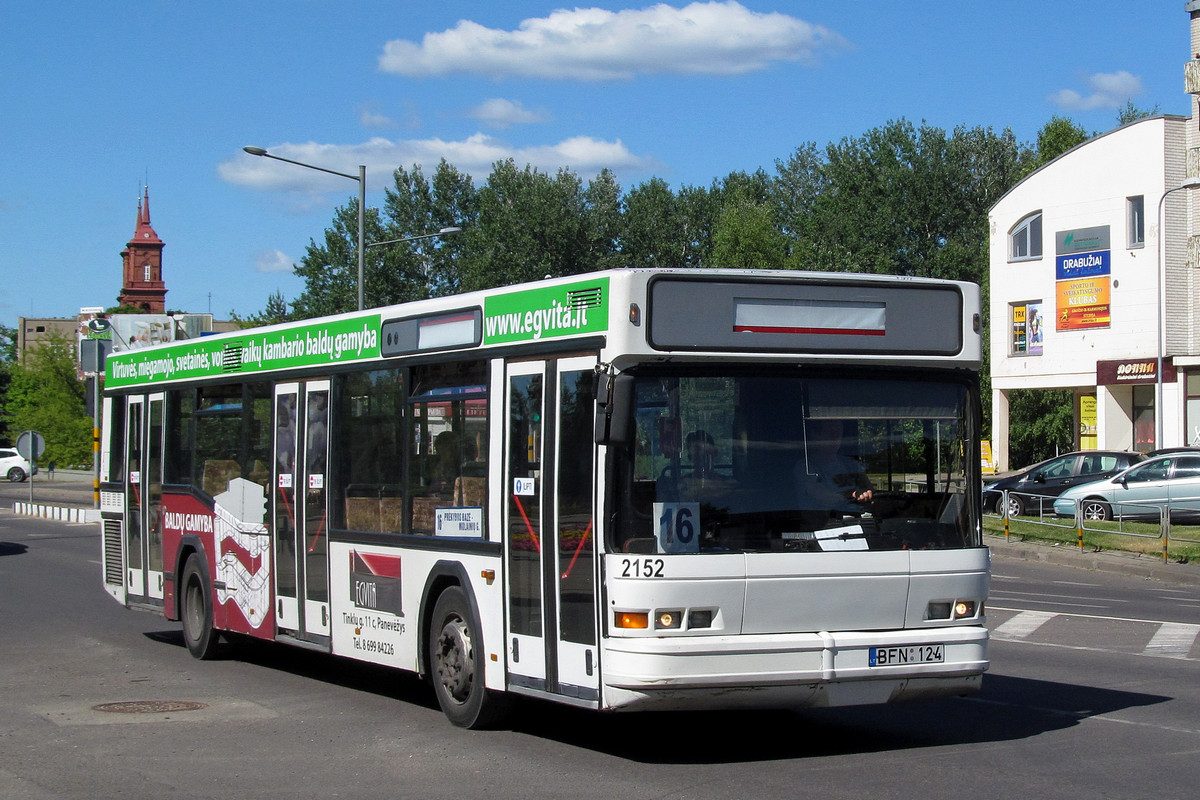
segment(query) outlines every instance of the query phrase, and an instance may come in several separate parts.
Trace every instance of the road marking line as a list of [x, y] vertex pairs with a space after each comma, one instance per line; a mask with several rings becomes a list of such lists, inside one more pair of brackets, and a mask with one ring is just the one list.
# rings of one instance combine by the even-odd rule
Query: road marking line
[[[1152, 620], [1135, 618], [1101, 615], [1080, 614], [1068, 612], [1062, 612], [1058, 615], [1079, 618], [1123, 622], [1146, 623], [1157, 625], [1167, 624], [1162, 620]], [[1026, 609], [989, 605], [987, 609], [995, 611], [1009, 611], [1019, 613], [1027, 611]]]
[[1143, 651], [1143, 655], [1173, 658], [1187, 658], [1198, 637], [1200, 637], [1200, 625], [1166, 622], [1161, 625]]
[[996, 638], [1009, 639], [1025, 639], [1057, 614], [1030, 610], [1021, 612], [993, 630], [991, 635]]

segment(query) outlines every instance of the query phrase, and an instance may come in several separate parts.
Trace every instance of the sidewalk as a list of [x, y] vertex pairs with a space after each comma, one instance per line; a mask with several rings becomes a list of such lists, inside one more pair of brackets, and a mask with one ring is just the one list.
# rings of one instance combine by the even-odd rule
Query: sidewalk
[[57, 469], [52, 479], [47, 470], [39, 469], [38, 474], [30, 481], [0, 484], [0, 500], [17, 514], [59, 520], [72, 523], [91, 523], [100, 521], [100, 511], [94, 507], [93, 476], [90, 470]]

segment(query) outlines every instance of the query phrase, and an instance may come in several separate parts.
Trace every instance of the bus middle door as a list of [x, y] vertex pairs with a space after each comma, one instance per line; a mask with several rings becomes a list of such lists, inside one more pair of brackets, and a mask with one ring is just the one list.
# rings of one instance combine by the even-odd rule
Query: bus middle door
[[275, 390], [274, 407], [275, 420], [272, 507], [276, 603], [276, 623], [279, 629], [298, 639], [327, 644], [330, 631], [326, 467], [328, 462], [329, 380], [278, 384]]

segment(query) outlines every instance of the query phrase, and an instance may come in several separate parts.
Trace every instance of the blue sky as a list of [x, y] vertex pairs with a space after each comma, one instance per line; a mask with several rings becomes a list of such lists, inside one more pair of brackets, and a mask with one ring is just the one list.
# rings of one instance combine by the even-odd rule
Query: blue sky
[[921, 0], [666, 2], [604, 0], [591, 3], [361, 0], [169, 1], [13, 0], [0, 16], [0, 324], [16, 326], [18, 317], [73, 316], [82, 306], [112, 306], [121, 285], [120, 253], [135, 231], [138, 198], [148, 183], [152, 223], [163, 241], [168, 307], [225, 317], [260, 310], [273, 290], [293, 299], [303, 287], [290, 268], [358, 190], [352, 181], [242, 153], [245, 144], [349, 174], [367, 165], [368, 206], [380, 206], [394, 167], [422, 163], [428, 175], [443, 157], [483, 183], [494, 160], [511, 157], [550, 172], [566, 166], [586, 178], [609, 166], [625, 190], [657, 175], [673, 185], [704, 185], [735, 170], [767, 169], [805, 143], [827, 144], [900, 118], [950, 129], [958, 125], [1008, 128], [1027, 143], [1054, 114], [1069, 116], [1089, 131], [1109, 130], [1126, 101], [1166, 113], [1189, 114], [1182, 74], [1190, 43], [1185, 1]]

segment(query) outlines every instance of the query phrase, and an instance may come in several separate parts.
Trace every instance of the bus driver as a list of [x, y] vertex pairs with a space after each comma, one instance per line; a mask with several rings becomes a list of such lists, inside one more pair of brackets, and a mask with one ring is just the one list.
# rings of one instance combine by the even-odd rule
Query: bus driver
[[[806, 513], [805, 517], [821, 522], [830, 518], [839, 518], [847, 513], [861, 513], [864, 506], [872, 501], [873, 489], [860, 462], [840, 452], [844, 437], [843, 424], [837, 419], [809, 419], [806, 426], [807, 430], [804, 455], [793, 468], [799, 508]], [[824, 527], [818, 523], [815, 528]]]

